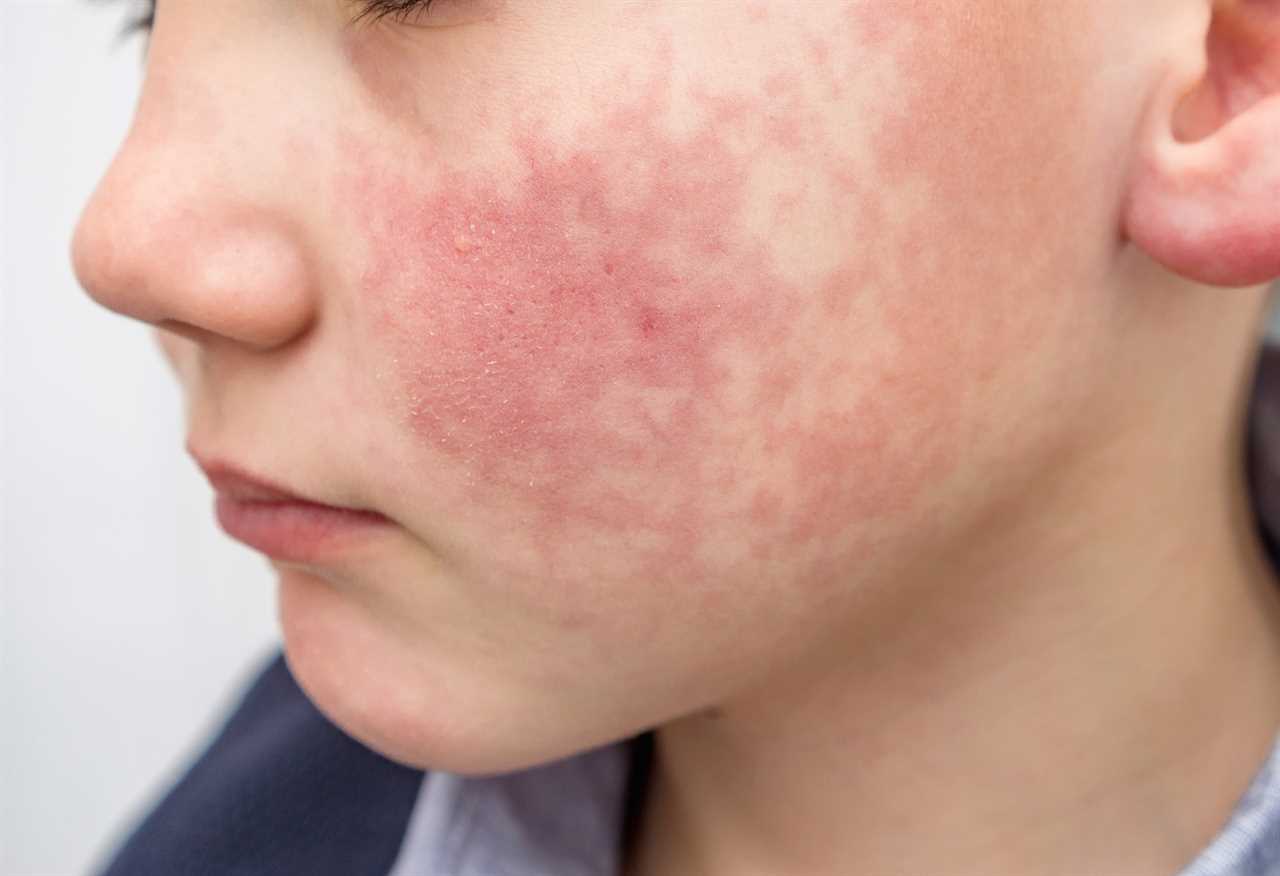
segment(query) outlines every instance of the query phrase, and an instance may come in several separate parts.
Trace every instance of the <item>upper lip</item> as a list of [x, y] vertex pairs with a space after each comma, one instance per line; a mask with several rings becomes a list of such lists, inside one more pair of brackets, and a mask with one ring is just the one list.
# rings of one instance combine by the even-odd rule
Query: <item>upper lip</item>
[[306, 498], [281, 485], [261, 476], [249, 472], [237, 465], [223, 460], [206, 457], [190, 449], [191, 454], [216, 492], [235, 500], [278, 503], [324, 504]]
[[302, 503], [317, 504], [238, 469], [228, 464], [215, 462], [207, 466], [201, 465], [212, 487], [219, 493], [235, 500], [280, 503]]

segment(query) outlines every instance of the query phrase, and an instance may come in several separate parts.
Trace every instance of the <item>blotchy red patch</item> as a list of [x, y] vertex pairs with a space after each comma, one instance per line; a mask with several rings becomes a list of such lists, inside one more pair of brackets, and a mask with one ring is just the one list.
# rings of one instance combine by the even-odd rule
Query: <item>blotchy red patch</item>
[[[737, 530], [756, 559], [772, 557], [777, 544], [814, 550], [852, 524], [904, 512], [950, 456], [945, 424], [955, 408], [937, 371], [949, 350], [917, 314], [885, 307], [884, 297], [906, 292], [910, 277], [893, 289], [880, 263], [899, 263], [912, 242], [879, 225], [883, 212], [874, 178], [864, 185], [854, 164], [833, 159], [825, 181], [847, 199], [852, 236], [846, 261], [819, 283], [796, 283], [780, 268], [768, 235], [747, 231], [755, 147], [732, 145], [733, 126], [765, 119], [758, 149], [796, 150], [820, 136], [793, 76], [781, 65], [760, 94], [703, 95], [707, 121], [678, 134], [664, 120], [673, 87], [668, 75], [654, 75], [645, 87], [605, 105], [570, 144], [549, 140], [535, 114], [513, 121], [511, 141], [520, 164], [495, 173], [435, 160], [391, 162], [353, 136], [346, 139], [346, 166], [360, 168], [344, 192], [368, 238], [361, 304], [377, 314], [379, 341], [392, 348], [406, 422], [428, 454], [451, 464], [425, 477], [458, 477], [472, 503], [507, 515], [551, 554], [568, 533], [637, 533], [644, 565], [693, 572], [705, 558], [704, 542]], [[848, 328], [847, 350], [809, 342], [808, 333]]]

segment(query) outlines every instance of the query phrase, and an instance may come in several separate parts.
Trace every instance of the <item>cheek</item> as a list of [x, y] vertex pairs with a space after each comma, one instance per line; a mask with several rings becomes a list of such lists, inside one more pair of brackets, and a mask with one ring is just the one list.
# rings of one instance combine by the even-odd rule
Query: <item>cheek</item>
[[[705, 123], [675, 129], [665, 122], [671, 80], [659, 74], [629, 102], [612, 99], [568, 141], [547, 138], [537, 116], [523, 116], [510, 130], [511, 164], [480, 169], [434, 158], [392, 161], [353, 135], [344, 138], [344, 166], [362, 169], [343, 181], [342, 203], [353, 204], [366, 242], [358, 305], [396, 377], [392, 403], [414, 448], [416, 494], [433, 496], [441, 516], [457, 501], [484, 519], [491, 542], [518, 544], [543, 572], [579, 562], [617, 574], [709, 575], [734, 563], [785, 564], [799, 556], [820, 572], [912, 518], [928, 485], [943, 480], [955, 466], [962, 401], [954, 377], [958, 368], [989, 376], [1000, 342], [988, 337], [990, 366], [980, 362], [981, 341], [959, 331], [963, 292], [948, 273], [947, 253], [971, 260], [963, 245], [942, 246], [954, 214], [939, 219], [899, 161], [915, 132], [880, 128], [874, 161], [838, 158], [841, 144], [827, 141], [812, 106], [786, 91], [781, 70], [762, 76], [763, 92], [706, 97]], [[796, 165], [812, 169], [784, 192], [760, 186], [760, 167]], [[812, 228], [818, 270], [797, 269], [806, 243], [795, 227]], [[761, 136], [733, 136], [735, 123], [766, 118]], [[887, 24], [859, 18], [851, 27], [887, 40]], [[824, 246], [823, 222], [838, 228], [839, 245]], [[831, 88], [852, 100], [856, 84], [848, 77]]]

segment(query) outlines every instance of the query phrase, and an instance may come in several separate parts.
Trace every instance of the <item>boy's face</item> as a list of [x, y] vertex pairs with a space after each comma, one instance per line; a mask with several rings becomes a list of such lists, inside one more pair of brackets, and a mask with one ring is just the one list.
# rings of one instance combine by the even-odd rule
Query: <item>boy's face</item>
[[834, 659], [879, 607], [910, 604], [909, 582], [933, 577], [1000, 514], [1015, 513], [1027, 485], [1086, 432], [1081, 400], [1102, 376], [1125, 128], [1143, 95], [1122, 86], [1123, 19], [1137, 22], [1145, 4], [750, 0], [438, 0], [429, 11], [346, 27], [359, 3], [161, 0], [136, 125], [84, 215], [74, 247], [78, 273], [95, 298], [137, 317], [190, 323], [205, 335], [161, 337], [188, 394], [192, 445], [329, 503], [376, 509], [397, 524], [310, 565], [281, 563], [281, 621], [292, 669], [320, 707], [356, 737], [402, 761], [473, 772], [519, 767], [619, 737], [725, 699], [805, 661]]

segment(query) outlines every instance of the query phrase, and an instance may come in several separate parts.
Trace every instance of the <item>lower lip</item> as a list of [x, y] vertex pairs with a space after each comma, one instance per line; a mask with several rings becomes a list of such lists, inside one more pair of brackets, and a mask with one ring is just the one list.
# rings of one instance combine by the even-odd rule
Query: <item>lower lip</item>
[[389, 527], [391, 521], [379, 514], [302, 502], [280, 502], [239, 500], [218, 494], [215, 505], [216, 515], [220, 526], [228, 535], [275, 559], [287, 562], [309, 562], [321, 560], [347, 549]]

